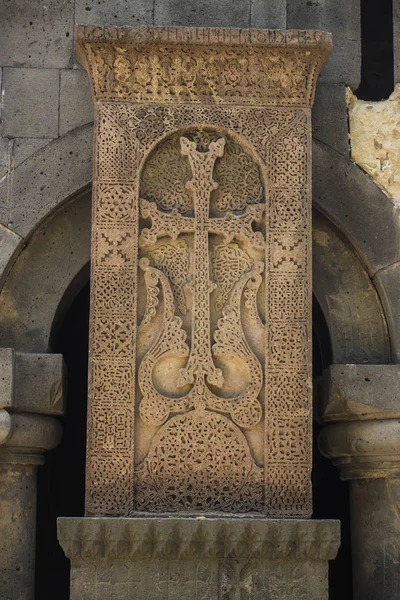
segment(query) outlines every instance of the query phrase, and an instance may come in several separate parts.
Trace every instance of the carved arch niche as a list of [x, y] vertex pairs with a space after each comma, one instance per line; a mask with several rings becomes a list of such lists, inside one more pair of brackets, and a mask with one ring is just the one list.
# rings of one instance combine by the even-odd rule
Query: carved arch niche
[[222, 129], [203, 126], [178, 131], [166, 137], [149, 153], [142, 170], [139, 193], [140, 199], [138, 309], [138, 381], [135, 458], [136, 468], [136, 506], [141, 511], [263, 511], [264, 418], [263, 411], [265, 352], [265, 221], [266, 199], [263, 166], [238, 136]]

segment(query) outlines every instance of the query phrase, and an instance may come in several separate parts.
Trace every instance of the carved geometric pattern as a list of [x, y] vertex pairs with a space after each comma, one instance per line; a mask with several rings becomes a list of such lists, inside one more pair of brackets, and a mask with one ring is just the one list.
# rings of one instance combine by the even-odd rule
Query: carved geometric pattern
[[115, 404], [124, 402], [126, 406], [130, 406], [133, 401], [133, 390], [130, 384], [132, 375], [132, 365], [128, 362], [117, 362], [115, 360], [113, 364], [101, 362], [93, 362], [89, 382], [91, 389], [92, 397], [95, 402], [100, 400], [103, 404], [107, 404], [109, 408]]
[[289, 414], [294, 414], [303, 415], [309, 412], [310, 408], [309, 405], [310, 385], [307, 379], [307, 373], [301, 370], [295, 371], [290, 371], [282, 369], [269, 370], [266, 382], [266, 386], [269, 390], [269, 397], [270, 401], [269, 408], [269, 414], [274, 417], [285, 415], [287, 418]]
[[308, 334], [308, 328], [305, 323], [287, 322], [272, 322], [270, 326], [269, 349], [270, 347], [270, 364], [273, 365], [289, 366], [307, 364], [307, 359], [309, 339]]
[[125, 267], [133, 265], [136, 257], [134, 251], [133, 237], [131, 232], [127, 231], [121, 227], [113, 229], [98, 229], [96, 237], [94, 241], [97, 250], [96, 255], [97, 262], [100, 266], [109, 267], [117, 266], [118, 267]]
[[133, 204], [135, 197], [135, 190], [134, 186], [125, 185], [99, 184], [98, 189], [98, 203], [99, 208], [98, 215], [99, 224], [107, 225], [116, 221], [119, 223], [131, 223], [133, 214]]
[[297, 273], [301, 274], [306, 272], [307, 266], [307, 259], [308, 255], [307, 250], [308, 239], [305, 234], [289, 233], [279, 233], [275, 232], [271, 235], [270, 250], [270, 268], [272, 273]]
[[134, 284], [135, 279], [132, 273], [132, 269], [122, 268], [117, 269], [109, 268], [102, 268], [97, 270], [97, 275], [92, 284], [92, 296], [96, 305], [103, 311], [107, 311], [129, 313], [133, 310], [136, 291]]
[[293, 517], [300, 514], [311, 515], [312, 511], [311, 490], [311, 471], [310, 460], [306, 461], [302, 464], [297, 460], [292, 462], [286, 461], [276, 462], [270, 461], [266, 463], [267, 483], [267, 502], [269, 515], [272, 517], [284, 514], [288, 517]]
[[304, 278], [298, 277], [278, 276], [280, 277], [271, 276], [269, 282], [270, 291], [269, 294], [270, 301], [269, 308], [269, 315], [273, 318], [280, 320], [306, 319], [309, 309], [309, 293], [307, 283]]
[[107, 402], [97, 402], [93, 408], [96, 412], [96, 428], [92, 433], [92, 441], [99, 449], [108, 450], [116, 449], [125, 451], [129, 451], [131, 440], [133, 433], [132, 424], [127, 416], [129, 416], [129, 405], [127, 414], [127, 407], [116, 402], [111, 411]]
[[309, 213], [306, 194], [302, 189], [278, 189], [271, 191], [270, 202], [270, 229], [278, 229], [282, 231], [287, 230], [306, 229], [309, 225]]
[[[330, 48], [330, 37], [323, 33], [163, 28], [141, 30], [85, 27], [78, 33], [81, 56], [88, 68], [97, 105], [92, 260], [92, 294], [90, 336], [90, 371], [86, 509], [89, 514], [133, 515], [135, 510], [166, 511], [257, 511], [272, 516], [309, 516], [311, 508], [310, 473], [311, 424], [310, 347], [310, 108], [317, 74]], [[137, 322], [137, 299], [144, 312], [140, 328]], [[136, 347], [138, 343], [148, 349], [137, 357]], [[265, 318], [265, 326], [258, 313], [262, 301]], [[243, 430], [256, 427], [248, 438]], [[135, 413], [140, 418], [134, 429]]]

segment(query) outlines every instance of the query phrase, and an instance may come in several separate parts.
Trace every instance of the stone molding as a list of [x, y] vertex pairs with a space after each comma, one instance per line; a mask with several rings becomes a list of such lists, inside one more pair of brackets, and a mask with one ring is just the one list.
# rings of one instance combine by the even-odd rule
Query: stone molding
[[400, 424], [399, 389], [400, 365], [333, 365], [324, 372], [322, 382], [323, 394], [323, 403], [322, 416], [325, 421], [335, 421], [321, 431], [319, 439], [319, 448], [323, 455], [332, 459], [334, 464], [340, 468], [342, 480], [400, 477]]
[[18, 412], [39, 413], [58, 416], [63, 416], [65, 408], [65, 365], [61, 354], [53, 354], [19, 353], [10, 348], [0, 348], [0, 365], [3, 375], [0, 385], [0, 408], [10, 409]]
[[[167, 27], [145, 28], [82, 26], [77, 29], [77, 57], [90, 74], [94, 100], [112, 101], [219, 104], [241, 105], [310, 106], [313, 101], [317, 76], [329, 56], [333, 40], [329, 33], [317, 31], [244, 30], [240, 29]], [[187, 44], [191, 44], [191, 52], [187, 53]]]
[[0, 410], [0, 439], [4, 440], [0, 445], [0, 463], [33, 464], [39, 465], [44, 464], [44, 453], [56, 447], [61, 440], [62, 434], [62, 425], [56, 418], [43, 415], [27, 414], [10, 414], [4, 410]]
[[208, 519], [203, 517], [197, 518], [94, 518], [58, 518], [58, 538], [67, 557], [73, 561], [93, 559], [198, 559], [204, 558], [219, 559], [276, 559], [331, 560], [335, 558], [340, 542], [340, 523], [336, 521], [277, 520], [253, 518], [222, 518]]

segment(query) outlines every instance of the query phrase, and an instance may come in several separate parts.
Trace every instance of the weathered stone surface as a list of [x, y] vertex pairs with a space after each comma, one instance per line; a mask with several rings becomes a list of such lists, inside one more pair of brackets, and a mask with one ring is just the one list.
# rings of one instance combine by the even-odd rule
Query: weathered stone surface
[[91, 183], [92, 177], [92, 156], [93, 128], [89, 125], [77, 129], [48, 144], [26, 160], [15, 169], [11, 178], [5, 178], [0, 183], [0, 221], [8, 225], [18, 234], [25, 238], [39, 224], [42, 219], [67, 198], [72, 196]]
[[90, 259], [90, 231], [91, 191], [74, 197], [74, 202], [66, 204], [40, 227], [30, 239], [8, 277], [0, 296], [0, 346], [14, 348], [21, 352], [40, 353], [48, 352], [51, 332], [56, 330], [58, 322], [62, 319], [76, 295], [89, 278], [88, 266]]
[[67, 67], [72, 57], [73, 31], [74, 24], [73, 19], [74, 4], [73, 0], [53, 0], [45, 4], [40, 0], [13, 0], [2, 2], [2, 17], [0, 23], [0, 64], [4, 66], [45, 68], [63, 68]]
[[296, 600], [303, 595], [309, 599], [327, 600], [327, 560], [335, 558], [339, 543], [339, 523], [331, 521], [313, 521], [244, 519], [147, 519], [64, 519], [58, 519], [58, 538], [66, 554], [71, 560], [71, 600], [104, 600], [111, 595], [119, 600], [155, 600], [161, 593], [170, 600], [210, 598], [221, 598], [234, 591], [245, 590], [249, 599], [267, 597], [271, 600]]
[[250, 19], [250, 26], [255, 28], [278, 29], [286, 29], [286, 0], [251, 0], [251, 4], [250, 8], [251, 12]]
[[154, 11], [154, 25], [163, 26], [179, 25], [187, 26], [210, 27], [249, 27], [250, 23], [250, 0], [223, 0], [216, 2], [213, 0], [205, 0], [198, 2], [191, 0], [183, 3], [179, 0], [155, 0]]
[[34, 572], [36, 535], [36, 466], [28, 464], [6, 464], [0, 462], [0, 554], [1, 558], [0, 597], [5, 599], [34, 600]]
[[380, 299], [366, 271], [363, 267], [350, 244], [346, 243], [333, 225], [315, 210], [313, 216], [313, 292], [325, 317], [331, 338], [332, 358], [334, 363], [390, 363], [391, 357], [389, 335]]
[[87, 75], [85, 71], [80, 69], [61, 70], [60, 93], [60, 114], [59, 133], [62, 135], [75, 128], [93, 122], [93, 105], [90, 88], [90, 83]]
[[22, 243], [22, 238], [10, 229], [1, 224], [0, 225], [0, 286], [2, 285], [10, 267], [12, 266], [13, 258], [17, 253]]
[[75, 23], [78, 25], [103, 25], [129, 26], [153, 25], [153, 3], [146, 0], [118, 0], [111, 2], [107, 0], [76, 0], [75, 5]]
[[323, 213], [328, 214], [333, 222], [353, 241], [358, 252], [363, 259], [371, 275], [383, 268], [400, 260], [400, 208], [399, 204], [389, 199], [363, 171], [340, 154], [324, 144], [315, 141], [313, 145], [313, 202]]
[[59, 72], [54, 69], [35, 69], [5, 68], [3, 72], [2, 97], [3, 104], [2, 119], [2, 135], [12, 137], [33, 137], [54, 138], [58, 137]]
[[[41, 415], [11, 414], [11, 431], [0, 446], [0, 553], [1, 557], [0, 598], [8, 599], [34, 600], [34, 591], [36, 511], [36, 465], [44, 463], [44, 451], [54, 448], [60, 442], [62, 429], [61, 424], [52, 417]], [[0, 438], [1, 434], [1, 416], [0, 418]]]
[[[81, 27], [78, 31], [78, 56], [90, 73], [96, 108], [96, 180], [93, 219], [90, 377], [86, 509], [89, 515], [132, 515], [136, 512], [237, 513], [255, 512], [272, 516], [309, 516], [311, 512], [311, 289], [311, 199], [309, 193], [309, 113], [314, 93], [315, 79], [330, 50], [330, 35], [320, 32], [286, 32], [225, 29]], [[275, 191], [267, 201], [263, 181], [269, 181]], [[192, 302], [185, 296], [190, 281]], [[122, 467], [127, 475], [121, 480], [118, 469]], [[267, 287], [263, 285], [262, 272], [266, 271]], [[159, 307], [158, 296], [162, 290], [163, 306]], [[118, 381], [118, 403], [114, 400]], [[137, 376], [132, 365], [138, 364]]]
[[390, 197], [400, 202], [400, 84], [398, 84], [389, 99], [378, 102], [373, 102], [358, 100], [356, 96], [350, 92], [348, 96], [348, 105], [350, 132], [351, 154], [353, 160], [372, 177], [378, 186]]
[[15, 410], [27, 412], [41, 413], [51, 415], [63, 415], [65, 407], [65, 395], [64, 390], [65, 380], [64, 363], [62, 355], [58, 354], [31, 354], [17, 353], [15, 365], [15, 401], [14, 406]]
[[400, 417], [400, 365], [369, 365], [333, 364], [324, 373], [322, 385], [323, 391], [323, 405], [322, 418], [326, 421], [345, 421], [396, 418]]
[[312, 134], [315, 139], [327, 145], [347, 158], [350, 152], [347, 119], [346, 88], [345, 84], [327, 84], [321, 83], [317, 85], [315, 100], [312, 112]]
[[393, 24], [394, 28], [393, 32], [394, 36], [394, 82], [400, 82], [400, 6], [397, 2], [393, 2]]
[[399, 326], [400, 320], [400, 262], [397, 262], [383, 269], [379, 270], [375, 275], [373, 280], [380, 295], [384, 307], [389, 329], [393, 358], [395, 362], [400, 362], [400, 330]]
[[287, 28], [313, 28], [331, 32], [334, 39], [334, 46], [331, 58], [320, 76], [320, 81], [326, 83], [344, 83], [356, 89], [360, 81], [361, 65], [361, 34], [360, 3], [346, 0], [328, 0], [312, 2], [308, 0], [294, 0], [287, 3]]
[[10, 141], [12, 147], [10, 153], [10, 167], [13, 171], [28, 158], [30, 157], [43, 147], [52, 141], [48, 139], [38, 138], [16, 138]]
[[7, 138], [0, 138], [0, 179], [5, 176], [8, 172], [9, 168], [9, 150], [10, 140]]
[[398, 574], [400, 558], [400, 519], [399, 515], [400, 501], [400, 478], [384, 479], [380, 478], [354, 481], [350, 483], [350, 492], [352, 527], [353, 566], [354, 600], [375, 600], [383, 597], [389, 600], [397, 600], [400, 595], [400, 584]]
[[10, 407], [13, 405], [14, 391], [15, 363], [15, 355], [13, 350], [9, 348], [0, 348], [0, 409]]

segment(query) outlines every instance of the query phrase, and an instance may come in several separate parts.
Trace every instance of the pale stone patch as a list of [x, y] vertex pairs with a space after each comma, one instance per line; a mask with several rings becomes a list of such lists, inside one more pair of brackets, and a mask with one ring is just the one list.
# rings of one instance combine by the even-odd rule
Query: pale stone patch
[[351, 151], [351, 158], [373, 178], [377, 185], [391, 198], [400, 202], [400, 84], [397, 84], [393, 93], [386, 101], [372, 102], [360, 100], [347, 87], [347, 99], [349, 119]]

